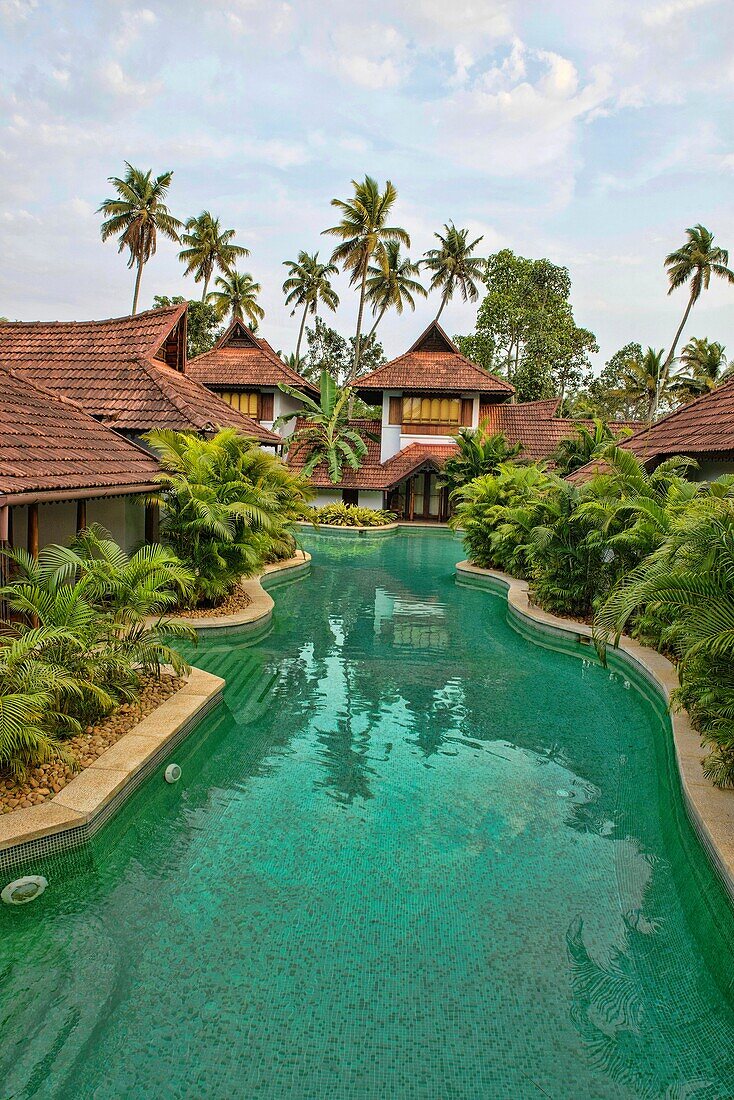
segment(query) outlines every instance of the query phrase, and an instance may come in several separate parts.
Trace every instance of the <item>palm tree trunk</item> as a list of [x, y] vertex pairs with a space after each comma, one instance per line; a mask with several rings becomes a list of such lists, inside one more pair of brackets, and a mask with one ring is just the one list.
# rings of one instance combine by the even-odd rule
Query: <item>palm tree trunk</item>
[[201, 300], [203, 304], [206, 301], [210, 276], [207, 275], [204, 280], [204, 284], [203, 289]]
[[138, 263], [134, 289], [134, 293], [131, 314], [135, 315], [137, 311], [137, 306], [143, 266], [143, 260], [139, 258]]
[[365, 256], [363, 263], [363, 268], [360, 289], [360, 294], [357, 323], [355, 342], [355, 351], [353, 368], [349, 384], [356, 379], [359, 366], [361, 349], [361, 329], [366, 285], [367, 267], [367, 257]]
[[437, 314], [435, 318], [435, 322], [437, 323], [447, 303], [448, 299], [448, 291], [445, 291], [442, 297], [441, 304]]
[[295, 353], [297, 361], [300, 363], [300, 348], [309, 306], [310, 302], [306, 302], [300, 326]]
[[376, 319], [367, 337], [368, 341], [372, 338], [387, 309], [387, 301], [381, 309], [379, 314]]
[[692, 290], [684, 315], [676, 333], [656, 386], [653, 419], [657, 420], [658, 414], [661, 391], [667, 384], [667, 380], [670, 372], [670, 367], [675, 356], [676, 348], [696, 298]]

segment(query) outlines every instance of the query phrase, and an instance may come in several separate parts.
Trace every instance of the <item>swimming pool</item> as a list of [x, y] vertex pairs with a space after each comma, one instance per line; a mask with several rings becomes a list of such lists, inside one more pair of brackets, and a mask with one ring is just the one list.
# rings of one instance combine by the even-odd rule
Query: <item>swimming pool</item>
[[664, 710], [620, 674], [533, 644], [508, 627], [504, 599], [454, 583], [462, 545], [444, 532], [412, 532], [377, 541], [308, 534], [303, 541], [314, 557], [311, 577], [277, 590], [275, 630], [253, 647], [224, 636], [201, 642], [196, 664], [227, 678], [225, 701], [175, 753], [184, 778], [172, 788], [155, 775], [86, 849], [29, 868], [50, 878], [44, 897], [22, 909], [0, 909], [0, 1096], [29, 1097], [503, 1098], [729, 1097], [734, 1094], [734, 916], [684, 817]]

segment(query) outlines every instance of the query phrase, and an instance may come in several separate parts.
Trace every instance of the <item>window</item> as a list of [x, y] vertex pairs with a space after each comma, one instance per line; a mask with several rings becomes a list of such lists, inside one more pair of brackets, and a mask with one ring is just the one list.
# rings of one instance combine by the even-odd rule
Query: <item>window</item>
[[461, 423], [462, 403], [460, 398], [446, 397], [424, 397], [403, 397], [403, 414], [402, 418], [404, 424], [429, 424], [454, 425], [458, 427]]
[[359, 493], [357, 489], [349, 488], [342, 489], [342, 502], [346, 505], [358, 505], [359, 501]]
[[259, 418], [258, 400], [259, 396], [258, 392], [254, 391], [222, 391], [219, 395], [225, 402], [245, 415], [255, 419]]

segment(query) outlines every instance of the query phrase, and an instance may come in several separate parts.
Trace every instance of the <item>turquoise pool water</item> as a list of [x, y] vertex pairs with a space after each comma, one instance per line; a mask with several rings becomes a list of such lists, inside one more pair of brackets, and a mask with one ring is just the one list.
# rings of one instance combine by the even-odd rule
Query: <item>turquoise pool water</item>
[[175, 754], [184, 779], [174, 788], [155, 775], [87, 850], [31, 867], [50, 878], [46, 894], [26, 909], [0, 910], [0, 1096], [194, 1098], [538, 1098], [720, 1098], [734, 1096], [734, 917], [683, 816], [664, 713], [621, 675], [534, 645], [506, 625], [504, 599], [455, 584], [453, 570], [462, 546], [446, 535], [421, 532], [377, 542], [311, 535], [305, 542], [314, 555], [312, 577], [276, 590], [277, 620], [271, 635], [251, 648], [224, 637], [201, 644], [195, 662], [228, 678], [226, 701]]

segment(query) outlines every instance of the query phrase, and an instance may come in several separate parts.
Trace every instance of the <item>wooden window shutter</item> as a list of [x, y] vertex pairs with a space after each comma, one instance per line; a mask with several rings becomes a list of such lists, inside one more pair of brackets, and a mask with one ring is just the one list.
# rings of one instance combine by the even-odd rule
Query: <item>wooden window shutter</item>
[[389, 399], [389, 413], [388, 420], [389, 424], [393, 425], [402, 424], [403, 407], [403, 399], [399, 396], [391, 396]]
[[259, 410], [258, 419], [271, 422], [274, 418], [274, 394], [262, 392], [259, 397]]
[[462, 399], [461, 406], [461, 424], [464, 426], [472, 426], [473, 407], [474, 403], [472, 398]]

